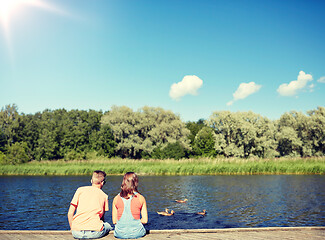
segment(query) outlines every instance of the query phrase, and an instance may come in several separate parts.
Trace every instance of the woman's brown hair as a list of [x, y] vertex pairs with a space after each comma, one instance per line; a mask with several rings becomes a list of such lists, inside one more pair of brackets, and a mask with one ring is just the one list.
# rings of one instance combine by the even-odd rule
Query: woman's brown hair
[[137, 188], [138, 186], [138, 179], [137, 175], [133, 172], [128, 172], [124, 175], [122, 183], [121, 188], [120, 196], [127, 199], [129, 198], [128, 195], [131, 194], [132, 194], [133, 196], [134, 192], [138, 192]]

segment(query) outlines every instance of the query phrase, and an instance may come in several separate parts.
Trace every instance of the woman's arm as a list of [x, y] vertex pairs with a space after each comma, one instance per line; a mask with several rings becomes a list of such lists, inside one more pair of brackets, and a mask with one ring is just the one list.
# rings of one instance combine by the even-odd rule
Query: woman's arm
[[145, 198], [142, 196], [141, 200], [142, 204], [141, 215], [141, 223], [146, 224], [148, 221], [148, 217], [147, 206]]
[[118, 220], [117, 217], [118, 219], [117, 214], [117, 210], [116, 205], [117, 197], [115, 197], [112, 204], [112, 220], [113, 224], [116, 224]]

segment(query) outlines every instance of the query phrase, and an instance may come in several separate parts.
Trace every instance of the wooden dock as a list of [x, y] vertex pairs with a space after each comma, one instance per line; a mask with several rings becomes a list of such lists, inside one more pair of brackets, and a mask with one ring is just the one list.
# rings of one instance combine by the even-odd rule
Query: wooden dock
[[[325, 240], [325, 227], [271, 227], [267, 228], [238, 228], [216, 229], [188, 229], [166, 230], [150, 230], [146, 236], [140, 239], [147, 240], [176, 239], [204, 239], [211, 240], [215, 239], [230, 240], [238, 239], [245, 240], [274, 239], [300, 240], [304, 239], [313, 240]], [[35, 240], [50, 239], [72, 240], [74, 239], [69, 231], [41, 231], [35, 230], [31, 231], [25, 230], [22, 231], [18, 230], [0, 230], [0, 240]], [[112, 231], [111, 231], [107, 237], [101, 238], [106, 240], [111, 239], [116, 239]]]
[[[140, 239], [147, 240], [178, 239], [183, 240], [181, 239], [199, 240], [203, 239], [210, 240], [218, 239], [223, 240], [233, 240], [237, 239], [246, 240], [259, 240], [264, 239], [277, 240], [281, 239], [292, 240], [325, 240], [325, 227], [270, 227], [268, 228], [239, 228], [217, 229], [190, 229], [168, 230], [151, 230], [145, 237]], [[31, 231], [27, 230], [0, 230], [0, 240], [39, 240], [46, 239], [50, 240], [54, 239], [67, 240], [72, 240], [74, 239], [69, 231], [41, 231], [35, 230]], [[116, 239], [111, 231], [108, 236], [101, 238], [107, 240], [112, 239]]]

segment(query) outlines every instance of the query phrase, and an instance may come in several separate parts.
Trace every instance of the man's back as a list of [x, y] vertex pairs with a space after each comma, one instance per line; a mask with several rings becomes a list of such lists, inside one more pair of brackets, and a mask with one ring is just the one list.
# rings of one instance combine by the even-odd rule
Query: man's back
[[101, 219], [105, 211], [108, 211], [108, 203], [107, 201], [108, 197], [101, 189], [91, 186], [87, 186], [78, 188], [71, 202], [71, 203], [77, 207], [76, 213], [73, 218], [71, 229], [74, 230], [86, 230], [101, 231], [103, 226], [103, 222]]
[[104, 212], [109, 210], [108, 201], [108, 196], [101, 190], [106, 182], [106, 172], [99, 170], [93, 171], [91, 182], [92, 186], [81, 187], [77, 189], [70, 204], [70, 206], [67, 214], [70, 227], [71, 228], [73, 237], [79, 239], [91, 239], [100, 238], [108, 234], [112, 228], [110, 224], [106, 222], [103, 222]]

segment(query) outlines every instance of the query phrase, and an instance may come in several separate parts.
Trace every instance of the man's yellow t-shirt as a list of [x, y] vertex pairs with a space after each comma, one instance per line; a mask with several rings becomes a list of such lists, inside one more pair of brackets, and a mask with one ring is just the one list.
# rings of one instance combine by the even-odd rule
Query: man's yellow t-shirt
[[71, 230], [78, 230], [76, 231], [84, 230], [101, 231], [103, 227], [103, 222], [101, 219], [105, 212], [109, 210], [108, 203], [108, 195], [104, 193], [101, 189], [91, 186], [85, 186], [77, 189], [72, 199], [71, 204], [77, 207], [76, 213], [73, 217], [72, 223]]

